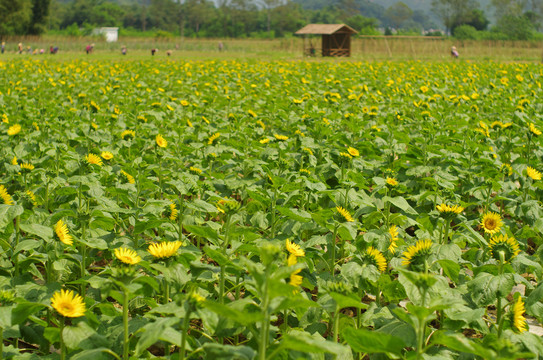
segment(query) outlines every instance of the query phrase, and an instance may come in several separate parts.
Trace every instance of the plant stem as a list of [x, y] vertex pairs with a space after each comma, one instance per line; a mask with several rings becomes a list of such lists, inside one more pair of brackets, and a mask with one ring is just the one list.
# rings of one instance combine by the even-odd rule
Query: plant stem
[[169, 302], [170, 295], [170, 291], [169, 284], [167, 280], [168, 279], [163, 279], [163, 292], [164, 290], [163, 299], [163, 303], [166, 304]]
[[63, 333], [65, 319], [62, 315], [59, 323], [60, 325], [60, 360], [65, 360], [65, 348], [64, 344]]
[[180, 360], [184, 360], [185, 358], [185, 350], [186, 338], [190, 321], [190, 316], [191, 312], [187, 311], [185, 315], [185, 317], [183, 321], [182, 330], [181, 343], [179, 353], [179, 358]]
[[4, 328], [0, 327], [0, 360], [3, 360], [3, 329]]
[[275, 212], [277, 196], [277, 189], [278, 188], [274, 187], [274, 192], [272, 201], [271, 216], [271, 234], [270, 236], [272, 240], [275, 236]]
[[124, 331], [123, 348], [123, 360], [128, 360], [129, 358], [129, 339], [128, 316], [128, 309], [129, 293], [128, 289], [124, 289], [123, 292], [123, 327]]
[[[20, 233], [20, 216], [15, 217], [15, 244], [14, 249], [18, 248]], [[18, 276], [19, 274], [18, 255], [19, 254], [15, 254], [13, 261], [14, 263], [14, 276]]]
[[333, 332], [332, 334], [333, 338], [333, 342], [338, 342], [339, 329], [339, 325], [340, 311], [339, 305], [336, 305], [333, 322]]
[[498, 340], [501, 336], [503, 323], [502, 318], [502, 300], [501, 296], [498, 296], [497, 301], [497, 312], [496, 323], [498, 326], [497, 332]]
[[448, 236], [450, 225], [450, 221], [447, 217], [444, 221], [445, 221], [444, 227], [445, 227], [444, 233], [442, 238], [441, 240], [441, 244], [447, 244], [448, 242]]
[[335, 279], [335, 271], [336, 251], [336, 240], [337, 232], [339, 225], [337, 224], [334, 229], [333, 235], [331, 241], [331, 264], [330, 268], [332, 277]]
[[258, 360], [266, 360], [266, 352], [269, 333], [269, 316], [270, 316], [268, 307], [269, 307], [268, 281], [270, 269], [269, 265], [267, 266], [264, 281], [263, 287], [262, 308], [262, 312], [263, 316], [261, 324], [260, 335], [259, 347], [259, 351]]
[[[220, 268], [219, 291], [219, 301], [222, 305], [224, 303], [224, 299], [225, 277], [225, 265], [221, 265]], [[223, 252], [225, 255], [227, 254], [228, 240], [230, 221], [231, 215], [227, 213], [227, 216], [224, 229], [224, 240], [222, 246]]]

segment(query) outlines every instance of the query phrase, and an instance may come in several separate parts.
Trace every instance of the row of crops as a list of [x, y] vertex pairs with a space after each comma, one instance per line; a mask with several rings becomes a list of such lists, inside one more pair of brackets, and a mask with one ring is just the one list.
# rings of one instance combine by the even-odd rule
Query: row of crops
[[232, 61], [180, 62], [38, 61], [16, 60], [0, 63], [0, 341], [0, 358], [27, 359], [335, 359], [529, 359], [543, 354], [543, 343], [536, 331], [543, 319], [542, 250], [542, 195], [543, 67], [535, 64], [466, 63], [246, 62]]

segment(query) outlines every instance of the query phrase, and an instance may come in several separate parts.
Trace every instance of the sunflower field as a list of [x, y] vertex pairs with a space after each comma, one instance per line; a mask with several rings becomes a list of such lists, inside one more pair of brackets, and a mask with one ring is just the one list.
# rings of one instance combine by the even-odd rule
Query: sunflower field
[[536, 359], [542, 356], [543, 286], [543, 179], [543, 66], [529, 63], [411, 62], [384, 62], [132, 61], [39, 61], [18, 59], [0, 63], [0, 359], [377, 359]]

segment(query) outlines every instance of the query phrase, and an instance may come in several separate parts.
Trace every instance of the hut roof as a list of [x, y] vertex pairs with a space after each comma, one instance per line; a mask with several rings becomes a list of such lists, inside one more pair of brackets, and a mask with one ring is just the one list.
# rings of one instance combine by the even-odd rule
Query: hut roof
[[354, 34], [358, 32], [347, 25], [343, 24], [309, 24], [304, 27], [295, 33], [297, 35], [311, 34], [318, 35], [330, 35], [336, 33], [347, 33]]

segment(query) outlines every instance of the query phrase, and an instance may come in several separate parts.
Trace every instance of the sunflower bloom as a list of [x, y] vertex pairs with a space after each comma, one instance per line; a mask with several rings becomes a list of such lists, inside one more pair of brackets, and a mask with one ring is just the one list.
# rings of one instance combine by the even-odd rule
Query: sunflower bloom
[[135, 180], [133, 176], [123, 170], [121, 170], [120, 173], [125, 177], [128, 182], [128, 183], [133, 184], [135, 183]]
[[173, 203], [169, 204], [168, 214], [167, 215], [170, 220], [174, 221], [176, 220], [178, 215], [178, 211], [176, 208], [176, 204], [172, 202]]
[[17, 124], [14, 125], [8, 128], [7, 134], [10, 136], [13, 136], [18, 134], [21, 130], [21, 125]]
[[[301, 272], [301, 269], [297, 269], [290, 275], [290, 279], [289, 284], [296, 287], [300, 286], [302, 284], [303, 278], [301, 275], [297, 275]], [[287, 264], [288, 266], [292, 266], [296, 264], [297, 262], [297, 256], [293, 254], [290, 254], [287, 260]]]
[[339, 153], [340, 157], [348, 159], [352, 159], [352, 155], [351, 155], [348, 153], [345, 152], [341, 152]]
[[407, 251], [403, 253], [403, 260], [402, 265], [406, 266], [415, 263], [419, 258], [429, 256], [432, 244], [431, 240], [427, 239], [425, 240], [421, 240], [417, 241], [415, 245], [412, 245], [408, 247]]
[[501, 262], [503, 255], [503, 260], [507, 263], [509, 262], [520, 253], [519, 245], [517, 240], [512, 237], [508, 237], [507, 235], [499, 235], [492, 237], [489, 243], [490, 253], [493, 258]]
[[62, 222], [64, 221], [60, 220], [55, 224], [54, 229], [55, 233], [59, 240], [66, 245], [72, 245], [73, 243], [73, 239], [71, 235], [69, 234], [67, 225]]
[[492, 235], [498, 232], [501, 228], [503, 224], [502, 220], [499, 214], [491, 212], [487, 212], [483, 217], [480, 225], [484, 230], [484, 232], [489, 234]]
[[396, 242], [399, 240], [398, 236], [399, 234], [398, 229], [396, 225], [391, 225], [388, 231], [388, 232], [390, 236], [390, 243], [388, 249], [392, 254], [394, 254], [398, 245], [397, 244]]
[[218, 133], [216, 133], [209, 137], [208, 141], [208, 145], [212, 145], [216, 139], [220, 137], [220, 133], [216, 132]]
[[20, 165], [22, 169], [30, 171], [34, 169], [35, 168], [34, 165], [33, 165], [29, 163], [24, 163]]
[[542, 134], [541, 129], [540, 131], [537, 127], [536, 129], [535, 125], [532, 123], [529, 124], [529, 129], [532, 134], [536, 136], [538, 136]]
[[284, 141], [288, 140], [288, 137], [284, 135], [274, 134], [273, 136], [279, 141]]
[[461, 206], [457, 205], [447, 205], [442, 203], [442, 204], [436, 206], [436, 209], [441, 213], [445, 215], [450, 214], [459, 214], [465, 209]]
[[18, 165], [18, 160], [16, 156], [14, 156], [11, 162], [12, 165]]
[[513, 304], [512, 309], [512, 319], [513, 325], [516, 330], [521, 333], [527, 331], [527, 326], [526, 319], [523, 315], [525, 312], [525, 307], [523, 302], [520, 296], [516, 299], [518, 300]]
[[134, 265], [138, 263], [142, 260], [140, 256], [138, 255], [137, 255], [136, 251], [127, 248], [121, 247], [123, 248], [117, 248], [114, 250], [114, 254], [116, 258], [125, 264], [132, 265]]
[[288, 239], [286, 241], [286, 248], [289, 253], [297, 257], [305, 256], [305, 252], [299, 245], [292, 242]]
[[121, 133], [121, 137], [123, 140], [127, 140], [135, 138], [135, 131], [131, 130], [125, 130]]
[[386, 179], [386, 183], [391, 186], [396, 186], [398, 185], [398, 181], [395, 178], [391, 177], [387, 177]]
[[354, 222], [354, 220], [349, 211], [339, 206], [337, 206], [336, 209], [341, 216], [346, 220], [344, 221], [350, 222]]
[[3, 204], [9, 205], [13, 205], [14, 204], [10, 194], [8, 192], [4, 185], [0, 185], [0, 197], [2, 200]]
[[375, 265], [380, 272], [385, 272], [387, 268], [387, 264], [385, 258], [380, 251], [370, 246], [366, 251], [366, 257], [370, 260], [373, 265]]
[[172, 242], [168, 242], [154, 243], [149, 246], [148, 251], [151, 255], [158, 259], [164, 259], [169, 258], [175, 255], [181, 246], [181, 241], [174, 241]]
[[360, 154], [358, 150], [352, 147], [349, 147], [347, 150], [348, 152], [351, 156], [356, 157], [360, 156]]
[[167, 140], [162, 137], [162, 135], [158, 134], [156, 137], [156, 144], [160, 147], [162, 148], [166, 148], [168, 143]]
[[541, 172], [533, 168], [528, 166], [526, 170], [528, 176], [534, 180], [541, 180], [542, 176]]
[[113, 159], [114, 155], [110, 152], [108, 151], [104, 151], [101, 153], [101, 157], [105, 160], [109, 160]]
[[84, 157], [88, 164], [91, 164], [101, 166], [103, 165], [103, 163], [100, 157], [94, 154], [91, 153]]
[[25, 193], [28, 198], [34, 207], [38, 205], [37, 200], [35, 195], [32, 191], [28, 190]]
[[190, 172], [195, 175], [201, 175], [203, 171], [200, 169], [196, 167], [191, 166], [190, 168], [189, 166], [189, 172]]
[[83, 316], [86, 310], [85, 304], [82, 297], [70, 290], [62, 290], [54, 293], [51, 299], [51, 306], [62, 316], [74, 318]]

